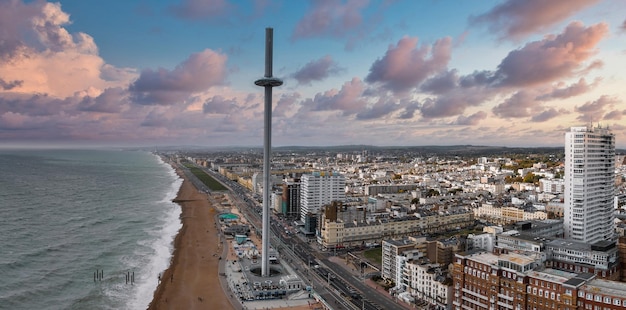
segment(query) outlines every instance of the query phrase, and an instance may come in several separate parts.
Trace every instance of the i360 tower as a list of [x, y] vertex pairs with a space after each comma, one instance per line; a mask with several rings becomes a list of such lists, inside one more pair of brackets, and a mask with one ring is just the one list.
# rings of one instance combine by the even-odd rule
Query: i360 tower
[[265, 63], [265, 73], [264, 77], [255, 81], [255, 85], [264, 87], [265, 91], [264, 118], [264, 153], [263, 176], [263, 204], [262, 227], [262, 259], [261, 274], [264, 278], [270, 275], [269, 262], [269, 233], [270, 227], [269, 223], [270, 217], [270, 200], [271, 186], [270, 171], [271, 141], [271, 126], [272, 104], [272, 88], [283, 84], [282, 80], [272, 77], [273, 45], [273, 28], [266, 28]]
[[565, 193], [564, 224], [565, 238], [592, 244], [602, 241], [615, 241], [613, 200], [615, 195], [615, 136], [606, 128], [590, 127], [573, 127], [565, 135]]

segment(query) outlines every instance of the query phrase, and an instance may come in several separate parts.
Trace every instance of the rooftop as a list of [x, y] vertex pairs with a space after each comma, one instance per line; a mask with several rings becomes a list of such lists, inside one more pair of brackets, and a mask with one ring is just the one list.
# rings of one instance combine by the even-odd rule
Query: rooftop
[[626, 298], [626, 283], [621, 282], [604, 280], [600, 279], [593, 279], [579, 289], [589, 292], [601, 293], [622, 298]]
[[547, 268], [538, 272], [534, 270], [527, 273], [528, 276], [546, 281], [564, 283], [569, 280], [577, 276], [579, 274], [563, 271]]

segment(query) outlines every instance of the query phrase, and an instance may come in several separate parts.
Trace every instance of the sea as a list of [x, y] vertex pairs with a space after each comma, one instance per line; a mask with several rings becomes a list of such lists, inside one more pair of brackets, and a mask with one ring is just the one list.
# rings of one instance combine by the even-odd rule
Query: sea
[[0, 309], [146, 309], [152, 299], [160, 275], [169, 265], [173, 249], [173, 241], [182, 224], [180, 220], [181, 208], [172, 202], [183, 182], [170, 165], [151, 152], [115, 150], [13, 150], [0, 150]]

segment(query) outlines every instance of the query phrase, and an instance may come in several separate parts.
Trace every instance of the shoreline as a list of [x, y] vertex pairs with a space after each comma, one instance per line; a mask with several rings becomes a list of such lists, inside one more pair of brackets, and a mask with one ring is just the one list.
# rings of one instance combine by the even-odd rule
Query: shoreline
[[174, 239], [174, 247], [169, 266], [161, 275], [158, 280], [159, 282], [147, 309], [234, 309], [220, 282], [219, 275], [219, 263], [223, 250], [219, 244], [217, 223], [216, 218], [217, 213], [215, 207], [210, 203], [207, 194], [200, 193], [188, 179], [184, 172], [169, 161], [163, 160], [172, 167], [183, 181], [173, 202], [177, 203], [181, 208], [181, 217], [182, 226]]

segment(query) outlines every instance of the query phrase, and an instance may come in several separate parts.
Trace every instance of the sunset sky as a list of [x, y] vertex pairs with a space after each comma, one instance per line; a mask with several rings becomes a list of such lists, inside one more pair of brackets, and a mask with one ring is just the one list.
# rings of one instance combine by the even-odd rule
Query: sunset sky
[[58, 1], [0, 0], [0, 145], [143, 146], [180, 145], [217, 146], [263, 146], [263, 89], [253, 83], [264, 75], [264, 39], [266, 26], [274, 28], [274, 76], [283, 80], [285, 85], [274, 88], [272, 145], [326, 146], [356, 144], [385, 146], [440, 145], [562, 146], [566, 129], [591, 124], [612, 128], [619, 148], [626, 148], [626, 0], [570, 0], [566, 1], [522, 0], [403, 0], [326, 0], [314, 1], [294, 0]]

